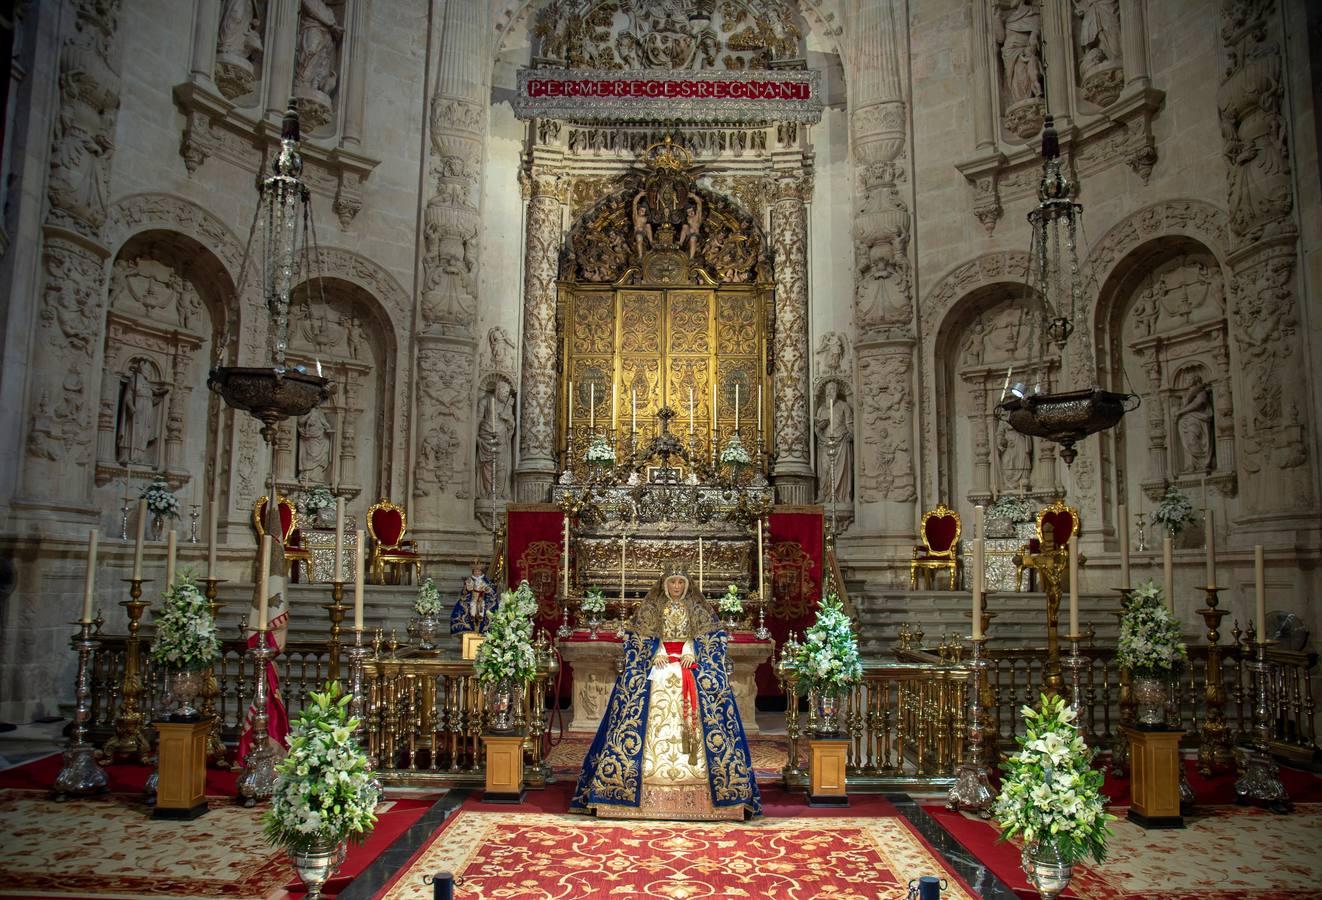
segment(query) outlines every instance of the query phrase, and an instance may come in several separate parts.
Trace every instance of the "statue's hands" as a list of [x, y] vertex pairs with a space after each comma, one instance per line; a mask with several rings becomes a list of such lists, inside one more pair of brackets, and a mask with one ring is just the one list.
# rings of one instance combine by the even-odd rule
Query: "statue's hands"
[[684, 668], [692, 668], [696, 663], [696, 658], [693, 652], [687, 651], [681, 655], [681, 666]]
[[659, 649], [652, 659], [652, 665], [655, 667], [659, 667], [668, 664], [669, 660], [669, 656], [663, 649]]

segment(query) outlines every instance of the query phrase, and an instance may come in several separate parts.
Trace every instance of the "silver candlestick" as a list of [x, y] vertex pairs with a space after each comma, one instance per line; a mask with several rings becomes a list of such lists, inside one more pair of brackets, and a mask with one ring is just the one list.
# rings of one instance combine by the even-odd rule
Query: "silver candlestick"
[[1140, 512], [1136, 516], [1137, 532], [1137, 542], [1136, 551], [1141, 553], [1147, 550], [1145, 532], [1146, 518], [1145, 514]]
[[984, 757], [983, 745], [984, 731], [989, 723], [990, 713], [983, 695], [988, 689], [986, 678], [989, 664], [983, 654], [986, 637], [972, 638], [973, 646], [971, 664], [973, 678], [969, 688], [967, 739], [964, 756], [957, 773], [957, 780], [948, 793], [946, 807], [953, 811], [966, 810], [974, 812], [984, 818], [989, 816], [994, 798]]
[[260, 800], [266, 800], [272, 796], [275, 776], [274, 768], [280, 754], [271, 744], [268, 734], [267, 693], [267, 664], [275, 654], [275, 649], [266, 645], [267, 629], [260, 629], [257, 633], [257, 644], [248, 652], [254, 663], [256, 674], [253, 699], [255, 709], [252, 746], [244, 763], [244, 769], [237, 783], [238, 796], [245, 807], [252, 807]]
[[1270, 640], [1258, 640], [1253, 642], [1255, 657], [1248, 665], [1253, 674], [1256, 692], [1253, 714], [1254, 737], [1247, 757], [1244, 775], [1238, 779], [1235, 785], [1236, 802], [1243, 805], [1252, 802], [1264, 804], [1275, 813], [1287, 813], [1294, 807], [1279, 777], [1279, 768], [1271, 753], [1269, 742], [1271, 738], [1269, 684], [1270, 667], [1265, 658], [1266, 648], [1277, 642]]
[[128, 541], [128, 519], [131, 508], [129, 498], [125, 495], [121, 509], [121, 530], [120, 541]]
[[771, 634], [765, 623], [765, 609], [766, 599], [764, 595], [758, 607], [758, 626], [755, 632], [755, 637], [759, 640], [766, 640], [770, 638]]
[[1082, 673], [1088, 666], [1089, 660], [1079, 653], [1079, 644], [1083, 634], [1072, 634], [1065, 637], [1070, 643], [1070, 654], [1061, 660], [1061, 665], [1069, 672], [1070, 695], [1068, 705], [1074, 711], [1076, 724], [1081, 735], [1087, 738], [1088, 732], [1084, 726], [1086, 707], [1082, 684]]
[[54, 799], [63, 802], [71, 796], [83, 796], [103, 793], [107, 790], [108, 780], [107, 772], [95, 761], [94, 747], [87, 739], [87, 723], [91, 715], [91, 692], [90, 681], [93, 655], [101, 643], [92, 638], [93, 626], [92, 622], [78, 622], [79, 633], [70, 643], [78, 652], [78, 670], [75, 692], [76, 703], [74, 717], [74, 726], [63, 754], [63, 765], [54, 782]]
[[557, 639], [565, 639], [572, 635], [573, 631], [569, 621], [568, 598], [566, 597], [562, 602], [562, 621], [556, 632]]
[[190, 533], [189, 542], [196, 545], [199, 541], [198, 525], [200, 516], [199, 512], [200, 508], [198, 504], [191, 504], [190, 509]]

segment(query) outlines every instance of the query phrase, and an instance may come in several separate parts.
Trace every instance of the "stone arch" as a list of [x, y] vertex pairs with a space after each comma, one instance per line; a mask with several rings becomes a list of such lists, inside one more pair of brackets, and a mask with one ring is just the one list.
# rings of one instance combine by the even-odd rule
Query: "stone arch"
[[214, 215], [191, 200], [171, 194], [144, 193], [127, 196], [114, 203], [108, 211], [102, 236], [113, 257], [117, 255], [124, 244], [137, 233], [152, 230], [177, 232], [191, 238], [216, 256], [224, 266], [232, 284], [238, 283], [244, 252], [244, 244], [227, 225]]

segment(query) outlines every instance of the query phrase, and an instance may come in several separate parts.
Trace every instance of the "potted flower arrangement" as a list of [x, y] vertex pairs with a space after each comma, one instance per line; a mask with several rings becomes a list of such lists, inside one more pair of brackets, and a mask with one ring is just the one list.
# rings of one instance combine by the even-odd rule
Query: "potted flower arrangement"
[[140, 498], [146, 501], [147, 509], [152, 516], [151, 523], [152, 540], [159, 540], [164, 529], [164, 517], [177, 518], [180, 512], [180, 505], [178, 499], [163, 476], [158, 475], [141, 491]]
[[721, 452], [719, 458], [720, 463], [736, 470], [752, 465], [752, 459], [748, 451], [743, 445], [740, 436], [736, 433], [731, 435]]
[[[301, 496], [300, 507], [306, 515], [316, 518], [320, 524], [328, 524], [323, 520], [328, 511], [334, 511], [336, 504], [335, 496], [325, 485], [316, 485], [304, 491]], [[333, 518], [329, 524], [333, 524]]]
[[308, 888], [307, 898], [321, 897], [320, 889], [333, 875], [343, 859], [344, 844], [350, 840], [361, 843], [376, 822], [375, 810], [380, 800], [380, 787], [371, 775], [368, 758], [354, 735], [360, 721], [348, 717], [347, 706], [352, 697], [342, 693], [338, 682], [330, 681], [325, 692], [310, 692], [310, 701], [291, 728], [289, 752], [275, 767], [276, 775], [270, 809], [262, 816], [266, 840], [288, 852], [301, 879]]
[[1151, 519], [1152, 524], [1164, 526], [1172, 539], [1176, 538], [1185, 527], [1194, 522], [1195, 518], [1193, 507], [1187, 496], [1172, 484], [1167, 487], [1165, 494], [1152, 514]]
[[511, 731], [513, 724], [514, 694], [532, 681], [536, 675], [537, 661], [532, 639], [533, 624], [532, 619], [538, 605], [535, 596], [525, 580], [515, 592], [505, 591], [492, 618], [486, 637], [477, 652], [474, 665], [479, 682], [489, 689], [489, 726], [494, 732]]
[[1020, 494], [1002, 494], [988, 507], [986, 514], [988, 537], [1016, 537], [1018, 524], [1031, 522], [1034, 518], [1035, 511], [1027, 496]]
[[1091, 766], [1093, 755], [1074, 723], [1075, 714], [1062, 697], [1043, 695], [1038, 710], [1026, 706], [1022, 708], [1027, 733], [1016, 740], [1021, 749], [1003, 764], [1005, 775], [993, 811], [1001, 830], [1001, 838], [1021, 837], [1024, 845], [1020, 862], [1030, 883], [1046, 898], [1054, 898], [1067, 887], [1075, 863], [1091, 858], [1099, 862], [1105, 858], [1108, 823], [1115, 818], [1105, 811], [1106, 798], [1100, 792], [1104, 775]]
[[590, 442], [585, 453], [585, 461], [591, 464], [603, 467], [613, 466], [616, 462], [615, 450], [603, 435], [595, 435]]
[[184, 721], [195, 721], [200, 713], [191, 705], [200, 690], [202, 674], [213, 666], [220, 654], [220, 640], [205, 596], [189, 575], [182, 575], [164, 591], [161, 613], [156, 617], [156, 631], [150, 651], [152, 660], [170, 673], [170, 693], [178, 706], [170, 718]]
[[598, 588], [589, 588], [586, 593], [584, 598], [580, 605], [581, 610], [591, 631], [592, 636], [595, 637], [604, 617], [606, 606], [605, 598], [602, 590]]
[[800, 688], [807, 690], [816, 703], [816, 732], [821, 735], [833, 735], [839, 732], [838, 705], [839, 697], [862, 679], [862, 664], [857, 642], [850, 620], [837, 596], [831, 591], [820, 601], [815, 623], [806, 630], [804, 639], [795, 652], [794, 665]]
[[1117, 664], [1131, 673], [1138, 727], [1158, 727], [1164, 723], [1164, 707], [1168, 691], [1168, 683], [1187, 665], [1188, 653], [1178, 623], [1165, 604], [1162, 589], [1150, 580], [1132, 591], [1121, 620], [1116, 659]]
[[744, 614], [743, 602], [739, 595], [737, 584], [730, 583], [728, 587], [726, 593], [717, 599], [717, 609], [722, 615], [727, 631], [733, 631], [737, 623], [738, 618]]
[[413, 607], [418, 616], [417, 625], [420, 650], [435, 650], [434, 637], [440, 621], [442, 606], [440, 592], [431, 577], [426, 577], [419, 586], [418, 594]]

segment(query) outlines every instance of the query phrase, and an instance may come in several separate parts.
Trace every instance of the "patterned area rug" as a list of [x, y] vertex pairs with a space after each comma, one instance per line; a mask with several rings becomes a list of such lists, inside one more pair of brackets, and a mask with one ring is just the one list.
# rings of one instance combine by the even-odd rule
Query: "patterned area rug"
[[[1080, 900], [1139, 900], [1143, 898], [1222, 900], [1295, 900], [1322, 897], [1322, 804], [1299, 804], [1290, 815], [1278, 815], [1259, 809], [1228, 806], [1197, 808], [1195, 815], [1186, 818], [1186, 829], [1146, 831], [1122, 818], [1113, 824], [1107, 859], [1103, 864], [1077, 867], [1070, 889], [1062, 897]], [[997, 832], [992, 823], [930, 807], [926, 810], [986, 865], [1023, 897], [1034, 897], [1019, 869], [1019, 844], [996, 843]]]
[[[780, 776], [788, 758], [789, 740], [783, 736], [759, 736], [748, 739], [755, 774], [761, 780]], [[577, 775], [581, 770], [584, 759], [593, 739], [587, 735], [567, 734], [551, 751], [547, 760], [557, 775]], [[801, 765], [807, 765], [807, 741], [800, 741]]]
[[456, 894], [466, 898], [520, 898], [546, 900], [598, 897], [663, 898], [667, 900], [774, 897], [780, 900], [903, 898], [910, 877], [939, 873], [951, 881], [943, 900], [971, 900], [972, 896], [902, 822], [896, 818], [764, 819], [748, 823], [682, 823], [602, 821], [581, 816], [463, 811], [450, 822], [380, 896], [392, 900], [430, 900], [433, 889], [422, 882], [423, 876], [447, 870], [462, 879]]

